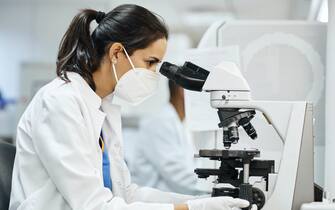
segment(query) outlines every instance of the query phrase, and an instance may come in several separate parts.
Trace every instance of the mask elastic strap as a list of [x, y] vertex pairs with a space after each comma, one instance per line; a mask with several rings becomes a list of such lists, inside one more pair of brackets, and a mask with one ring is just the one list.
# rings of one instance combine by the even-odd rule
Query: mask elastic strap
[[125, 53], [127, 58], [128, 58], [128, 59], [133, 70], [135, 69], [134, 65], [133, 65], [132, 61], [129, 56], [125, 48], [123, 47]]
[[114, 63], [112, 63], [112, 66], [113, 72], [117, 83], [119, 81], [116, 73], [116, 69]]

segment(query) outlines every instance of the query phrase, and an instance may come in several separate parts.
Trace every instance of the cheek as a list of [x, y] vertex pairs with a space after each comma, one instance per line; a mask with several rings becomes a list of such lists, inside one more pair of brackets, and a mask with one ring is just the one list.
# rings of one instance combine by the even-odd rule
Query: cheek
[[151, 70], [152, 71], [158, 71], [158, 64], [155, 64], [151, 66], [148, 65], [147, 69]]
[[122, 61], [118, 61], [116, 65], [115, 65], [117, 73], [119, 78], [123, 77], [121, 76], [123, 75], [131, 69], [131, 65], [126, 62]]

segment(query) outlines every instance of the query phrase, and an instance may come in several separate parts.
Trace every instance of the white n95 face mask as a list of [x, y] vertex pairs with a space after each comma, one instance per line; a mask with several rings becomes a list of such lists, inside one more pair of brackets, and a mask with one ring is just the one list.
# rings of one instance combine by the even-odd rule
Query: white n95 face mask
[[115, 66], [113, 62], [112, 63], [113, 72], [117, 82], [114, 90], [114, 94], [118, 97], [124, 100], [133, 105], [138, 105], [151, 96], [155, 93], [158, 87], [159, 78], [160, 78], [158, 73], [144, 68], [135, 68], [128, 54], [124, 48], [123, 48], [127, 58], [129, 61], [132, 68], [121, 77], [120, 80], [118, 79]]

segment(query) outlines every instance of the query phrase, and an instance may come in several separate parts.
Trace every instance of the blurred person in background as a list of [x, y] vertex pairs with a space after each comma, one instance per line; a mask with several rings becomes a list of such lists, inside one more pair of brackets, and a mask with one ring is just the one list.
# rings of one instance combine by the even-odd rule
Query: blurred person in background
[[133, 153], [125, 156], [130, 156], [129, 161], [129, 166], [132, 176], [132, 180], [139, 185], [153, 187], [165, 191], [170, 191], [178, 193], [197, 195], [205, 193], [199, 189], [197, 184], [198, 180], [197, 176], [194, 172], [195, 166], [194, 156], [195, 150], [185, 123], [184, 89], [178, 85], [174, 81], [168, 80], [169, 92], [169, 102], [158, 112], [152, 116], [142, 120], [140, 124], [139, 134], [139, 138], [131, 142], [134, 144]]

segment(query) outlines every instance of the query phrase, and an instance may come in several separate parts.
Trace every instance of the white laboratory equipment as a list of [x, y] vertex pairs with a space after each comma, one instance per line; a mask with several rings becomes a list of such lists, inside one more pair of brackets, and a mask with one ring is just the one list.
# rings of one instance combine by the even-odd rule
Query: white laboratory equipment
[[[251, 203], [257, 205], [258, 209], [269, 210], [274, 208], [285, 210], [299, 210], [302, 204], [314, 201], [314, 187], [313, 158], [312, 154], [314, 145], [313, 138], [313, 106], [305, 101], [268, 101], [252, 100], [249, 86], [236, 64], [229, 62], [223, 62], [208, 71], [187, 61], [183, 66], [178, 66], [165, 62], [160, 69], [161, 73], [186, 89], [194, 91], [207, 92], [211, 95], [208, 102], [218, 115], [219, 126], [223, 135], [220, 144], [224, 145], [225, 149], [207, 149], [198, 151], [200, 157], [220, 162], [220, 168], [202, 168], [194, 170], [200, 178], [217, 177], [216, 181], [219, 185], [213, 187], [212, 196], [230, 196], [245, 199]], [[238, 144], [240, 139], [239, 128], [243, 127], [248, 138], [255, 139], [262, 130], [258, 131], [252, 126], [251, 121], [256, 114], [264, 114], [263, 120], [275, 131], [283, 145], [282, 153], [283, 153], [278, 172], [274, 171], [274, 161], [264, 159], [261, 155], [263, 151], [257, 148], [231, 149], [232, 144]], [[265, 189], [260, 189], [250, 182], [250, 177], [261, 177], [266, 183]], [[270, 174], [274, 176], [273, 186], [269, 187], [270, 180]], [[227, 184], [232, 186], [221, 186]]]
[[[327, 24], [311, 21], [218, 21], [209, 28], [202, 38], [198, 46], [199, 52], [212, 49], [212, 53], [223, 48], [235, 46], [239, 55], [237, 63], [250, 86], [253, 100], [290, 101], [307, 101], [312, 103], [315, 121], [315, 151], [314, 155], [315, 165], [314, 171], [315, 175], [315, 182], [323, 186], [324, 182], [324, 169], [325, 107], [325, 77], [327, 30]], [[186, 119], [194, 133], [194, 138], [201, 147], [205, 143], [200, 139], [206, 139], [214, 144], [218, 148], [223, 147], [218, 144], [221, 137], [217, 130], [217, 118], [215, 110], [203, 101], [209, 100], [210, 95], [195, 93], [188, 90], [185, 95], [186, 105]], [[257, 141], [252, 142], [241, 139], [239, 148], [250, 146], [259, 148], [263, 151], [263, 157], [276, 160], [276, 172], [282, 157], [283, 146], [274, 131], [270, 129], [260, 116], [256, 116], [254, 120], [254, 126], [261, 131]], [[195, 56], [191, 54], [186, 54], [185, 59], [210, 70], [217, 64], [227, 58], [223, 56], [216, 61], [211, 59], [210, 55]], [[206, 131], [199, 129], [199, 122], [203, 122]], [[192, 127], [193, 122], [198, 122]], [[209, 147], [214, 145], [205, 145]]]

